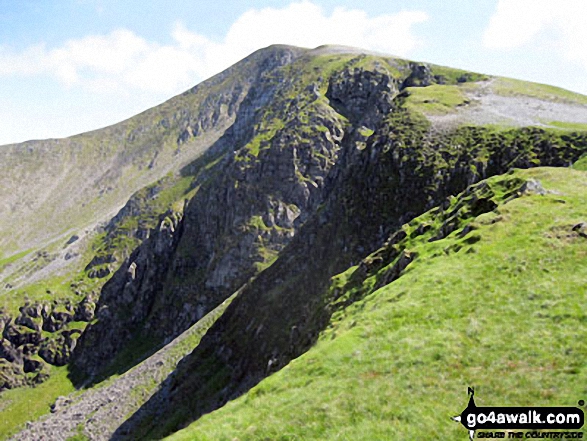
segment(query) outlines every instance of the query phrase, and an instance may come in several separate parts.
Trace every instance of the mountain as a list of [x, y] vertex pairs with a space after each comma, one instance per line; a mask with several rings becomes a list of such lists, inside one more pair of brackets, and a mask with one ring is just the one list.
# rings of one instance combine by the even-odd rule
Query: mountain
[[[3, 327], [0, 368], [1, 408], [6, 421], [0, 435], [14, 435], [24, 423], [53, 410], [18, 434], [17, 439], [88, 437], [92, 439], [159, 439], [197, 421], [177, 437], [188, 439], [275, 438], [286, 432], [299, 439], [368, 436], [414, 437], [432, 431], [442, 440], [459, 430], [438, 417], [449, 404], [460, 410], [459, 398], [470, 382], [480, 382], [492, 396], [503, 393], [516, 404], [532, 399], [551, 405], [571, 404], [583, 371], [570, 368], [586, 358], [581, 342], [584, 264], [584, 155], [587, 151], [587, 98], [561, 89], [338, 47], [300, 48], [271, 45], [189, 91], [118, 125], [70, 138], [0, 147], [3, 188], [10, 189], [1, 216]], [[532, 388], [549, 377], [549, 394]], [[539, 337], [547, 340], [550, 352], [537, 349]], [[443, 398], [437, 408], [425, 395], [429, 393]], [[518, 381], [528, 371], [535, 383]], [[22, 404], [33, 397], [37, 402], [28, 409]], [[498, 336], [509, 335], [507, 345]]]
[[[380, 249], [332, 280], [328, 298], [337, 310], [315, 346], [233, 402], [209, 414], [173, 436], [171, 440], [255, 439], [406, 439], [467, 439], [466, 429], [449, 419], [465, 408], [467, 386], [474, 386], [484, 405], [533, 406], [574, 406], [585, 393], [585, 315], [587, 266], [580, 262], [587, 248], [584, 231], [573, 227], [586, 218], [586, 172], [542, 167], [499, 176], [470, 187], [441, 209], [434, 209], [406, 224]], [[198, 394], [191, 372], [199, 370], [193, 356], [180, 365], [170, 387], [171, 406]], [[142, 417], [139, 427], [155, 427]], [[155, 421], [164, 425], [167, 411]], [[397, 279], [408, 258], [412, 261]]]

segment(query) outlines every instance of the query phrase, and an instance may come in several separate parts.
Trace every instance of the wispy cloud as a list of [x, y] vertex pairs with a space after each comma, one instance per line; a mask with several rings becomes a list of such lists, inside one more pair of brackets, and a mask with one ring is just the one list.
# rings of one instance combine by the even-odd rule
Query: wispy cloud
[[499, 0], [496, 10], [484, 34], [484, 43], [487, 48], [494, 49], [509, 50], [533, 45], [548, 46], [555, 49], [567, 59], [577, 63], [587, 70], [587, 51], [584, 46], [587, 39], [587, 27], [584, 22], [587, 15], [587, 2], [583, 0]]
[[0, 75], [50, 75], [69, 87], [83, 87], [98, 92], [116, 92], [138, 90], [142, 92], [161, 94], [177, 93], [220, 71], [257, 49], [275, 43], [281, 43], [309, 47], [330, 43], [349, 45], [405, 56], [422, 44], [413, 31], [414, 25], [428, 20], [427, 14], [420, 11], [408, 11], [371, 17], [359, 9], [337, 8], [329, 15], [319, 6], [307, 0], [280, 8], [251, 9], [236, 20], [222, 39], [216, 41], [187, 28], [184, 24], [177, 22], [171, 33], [172, 42], [167, 44], [147, 40], [129, 30], [121, 29], [105, 35], [93, 35], [66, 42], [58, 47], [48, 47], [41, 43], [19, 52], [0, 47]]

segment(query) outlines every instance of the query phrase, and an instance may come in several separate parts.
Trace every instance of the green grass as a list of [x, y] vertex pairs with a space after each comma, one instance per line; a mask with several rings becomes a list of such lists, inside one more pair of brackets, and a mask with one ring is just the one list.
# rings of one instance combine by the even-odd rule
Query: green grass
[[472, 82], [483, 81], [489, 79], [487, 75], [465, 71], [465, 70], [458, 69], [442, 66], [435, 65], [431, 65], [431, 73], [435, 76], [441, 78], [446, 84], [450, 85], [454, 85], [459, 83]]
[[23, 306], [26, 301], [51, 303], [54, 299], [62, 302], [66, 300], [70, 300], [74, 303], [80, 302], [81, 298], [75, 294], [71, 286], [72, 276], [57, 276], [48, 278], [2, 294], [0, 298], [0, 304], [4, 311], [13, 315], [18, 315], [19, 311], [19, 307]]
[[253, 215], [246, 224], [251, 228], [253, 228], [261, 232], [263, 231], [270, 230], [270, 229], [265, 223], [263, 220], [262, 216], [258, 215]]
[[412, 87], [406, 88], [409, 94], [405, 102], [407, 108], [414, 111], [419, 111], [428, 114], [445, 114], [454, 112], [458, 106], [466, 105], [470, 102], [460, 86], [452, 85], [433, 85], [425, 87]]
[[268, 148], [270, 142], [275, 135], [277, 131], [283, 128], [283, 121], [277, 119], [273, 119], [262, 128], [259, 128], [258, 135], [253, 138], [248, 144], [243, 147], [243, 152], [247, 152], [255, 157], [258, 157], [259, 153], [262, 148]]
[[[467, 386], [476, 386], [477, 404], [490, 406], [543, 405], [574, 405], [587, 395], [587, 314], [587, 289], [584, 282], [587, 277], [587, 240], [572, 231], [573, 225], [587, 218], [587, 173], [568, 169], [538, 168], [493, 179], [535, 178], [555, 194], [521, 196], [499, 206], [498, 210], [469, 219], [475, 230], [461, 238], [458, 230], [444, 239], [431, 242], [414, 237], [405, 242], [418, 256], [399, 279], [339, 312], [314, 348], [237, 399], [169, 438], [175, 440], [196, 440], [421, 439], [447, 440], [467, 438], [463, 427], [448, 419], [465, 408]], [[434, 216], [427, 214], [420, 220], [434, 223]], [[494, 197], [508, 199], [505, 190]], [[351, 278], [353, 269], [339, 277]], [[475, 235], [464, 247], [455, 247]], [[451, 206], [458, 207], [458, 200], [453, 200]]]
[[551, 126], [565, 130], [572, 131], [587, 131], [587, 123], [578, 123], [558, 121], [551, 121], [547, 123], [550, 127]]
[[33, 388], [29, 387], [15, 389], [5, 391], [0, 394], [0, 412], [2, 417], [0, 419], [0, 439], [6, 439], [13, 434], [22, 428], [27, 421], [33, 420], [49, 412], [51, 406], [59, 396], [66, 395], [74, 391], [74, 387], [67, 377], [67, 367], [51, 367], [51, 377], [43, 383]]
[[1, 271], [7, 266], [19, 260], [27, 255], [31, 250], [30, 249], [5, 257], [1, 258], [0, 261], [0, 271]]
[[584, 155], [572, 165], [572, 168], [578, 170], [587, 171], [587, 155]]
[[360, 135], [366, 138], [370, 137], [374, 132], [374, 130], [363, 126], [364, 127], [360, 127], [358, 131], [359, 131]]
[[524, 96], [556, 102], [563, 102], [579, 104], [587, 104], [587, 96], [572, 92], [558, 87], [508, 78], [501, 77], [496, 79], [493, 88], [494, 92], [503, 96]]

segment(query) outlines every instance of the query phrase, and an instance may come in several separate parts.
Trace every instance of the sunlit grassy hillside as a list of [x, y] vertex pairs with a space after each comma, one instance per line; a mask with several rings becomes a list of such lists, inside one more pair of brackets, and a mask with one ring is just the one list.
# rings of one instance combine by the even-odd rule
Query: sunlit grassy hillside
[[[416, 257], [399, 279], [374, 292], [372, 287], [389, 267], [384, 267], [351, 289], [368, 295], [337, 314], [316, 346], [236, 400], [172, 436], [173, 440], [207, 439], [211, 440], [404, 439], [466, 440], [464, 428], [448, 419], [465, 408], [467, 386], [476, 386], [477, 405], [575, 405], [587, 396], [587, 285], [587, 240], [581, 227], [572, 228], [587, 220], [587, 172], [568, 169], [538, 168], [489, 179], [490, 197], [499, 207], [475, 217], [471, 215], [477, 196], [452, 200], [449, 208], [455, 209], [459, 227], [444, 239], [430, 241], [439, 230], [434, 221], [443, 215], [438, 211], [425, 214], [403, 227], [408, 236], [399, 245]], [[539, 180], [547, 194], [515, 191], [527, 179]], [[356, 266], [333, 280], [333, 287], [352, 287]]]

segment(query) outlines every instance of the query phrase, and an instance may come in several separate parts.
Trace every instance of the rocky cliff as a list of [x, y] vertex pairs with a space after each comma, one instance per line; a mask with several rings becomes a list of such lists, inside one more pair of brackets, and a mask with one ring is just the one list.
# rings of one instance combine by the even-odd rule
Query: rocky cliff
[[[119, 430], [119, 435], [154, 434], [158, 436], [178, 429], [174, 422], [188, 421], [213, 410], [247, 390], [263, 378], [279, 369], [311, 347], [335, 310], [328, 295], [331, 277], [358, 263], [362, 257], [380, 247], [395, 229], [432, 207], [443, 204], [447, 197], [486, 177], [506, 172], [513, 167], [527, 168], [542, 165], [567, 166], [587, 151], [586, 135], [556, 136], [539, 129], [517, 129], [496, 135], [489, 130], [464, 128], [448, 135], [429, 137], [426, 126], [418, 127], [423, 122], [404, 112], [400, 104], [392, 102], [384, 118], [377, 120], [377, 112], [351, 115], [348, 120], [356, 119], [356, 126], [347, 127], [342, 140], [338, 160], [326, 180], [326, 190], [319, 208], [305, 223], [272, 265], [251, 281], [209, 331], [195, 351], [183, 360], [162, 390]], [[395, 277], [408, 265], [412, 257], [406, 253], [399, 261]], [[452, 215], [438, 234], [447, 235], [451, 232]], [[374, 129], [368, 140], [360, 131], [367, 123]], [[475, 209], [483, 213], [485, 199], [480, 198]], [[374, 80], [372, 91], [377, 95], [381, 85]], [[354, 78], [362, 78], [365, 74], [359, 70]], [[361, 88], [368, 94], [370, 88]], [[387, 283], [395, 279], [391, 275]]]
[[[159, 394], [119, 431], [135, 435], [137, 426], [144, 427], [144, 417], [159, 431], [163, 420], [174, 419], [164, 409], [162, 417], [154, 419], [149, 406], [161, 413], [162, 402], [174, 403], [165, 407], [176, 418], [192, 419], [235, 397], [309, 348], [327, 323], [332, 311], [326, 296], [331, 278], [382, 245], [394, 229], [481, 179], [504, 172], [513, 167], [566, 166], [577, 160], [587, 147], [586, 135], [557, 133], [537, 128], [500, 130], [478, 127], [465, 127], [435, 135], [425, 116], [405, 109], [407, 87], [426, 87], [438, 81], [425, 65], [375, 61], [357, 55], [324, 77], [330, 63], [316, 70], [306, 58], [278, 68], [263, 89], [274, 95], [253, 125], [255, 129], [248, 138], [240, 138], [211, 168], [216, 170], [186, 206], [182, 235], [165, 275], [165, 285], [155, 290], [137, 288], [139, 296], [149, 292], [149, 298], [137, 297], [141, 324], [121, 318], [103, 320], [90, 327], [79, 346], [74, 366], [95, 376], [94, 365], [117, 352], [111, 342], [126, 343], [125, 330], [132, 329], [143, 338], [147, 335], [159, 342], [177, 335], [242, 286], [243, 290]], [[120, 304], [124, 290], [103, 298], [100, 307], [125, 311]], [[286, 69], [297, 73], [293, 80], [284, 81]], [[456, 81], [462, 84], [475, 75], [460, 75]], [[99, 342], [103, 338], [110, 343], [103, 350]]]
[[[186, 330], [238, 291], [233, 301], [158, 391], [114, 435], [121, 438], [160, 437], [235, 398], [312, 347], [335, 313], [361, 298], [360, 292], [350, 296], [351, 286], [338, 293], [333, 287], [332, 277], [361, 262], [355, 277], [359, 281], [380, 269], [373, 261], [396, 264], [376, 282], [385, 285], [396, 279], [416, 256], [396, 247], [408, 234], [401, 226], [434, 207], [442, 224], [435, 233], [438, 241], [460, 226], [460, 208], [447, 212], [451, 196], [484, 179], [517, 168], [572, 165], [587, 151], [587, 132], [555, 129], [544, 124], [528, 126], [515, 118], [519, 98], [511, 98], [512, 120], [500, 126], [478, 124], [476, 119], [485, 112], [486, 98], [501, 80], [473, 73], [367, 54], [277, 46], [262, 50], [167, 105], [177, 117], [162, 125], [161, 133], [179, 151], [211, 138], [204, 148], [164, 167], [177, 171], [137, 191], [103, 230], [85, 261], [85, 277], [105, 281], [99, 290], [72, 303], [31, 303], [23, 306], [19, 318], [4, 316], [3, 369], [21, 379], [8, 386], [44, 380], [37, 358], [54, 365], [68, 364], [73, 382], [87, 387], [115, 373], [125, 372]], [[495, 209], [492, 200], [477, 186], [468, 208], [477, 215]], [[134, 134], [150, 139], [155, 149], [168, 145], [146, 129]], [[582, 113], [586, 107], [578, 96], [563, 104]], [[180, 107], [192, 96], [198, 96], [197, 112]], [[445, 116], [458, 116], [459, 124], [447, 124]], [[432, 227], [421, 224], [419, 234], [430, 233]], [[364, 258], [385, 245], [385, 249], [365, 262]], [[164, 152], [151, 158], [156, 163]]]

